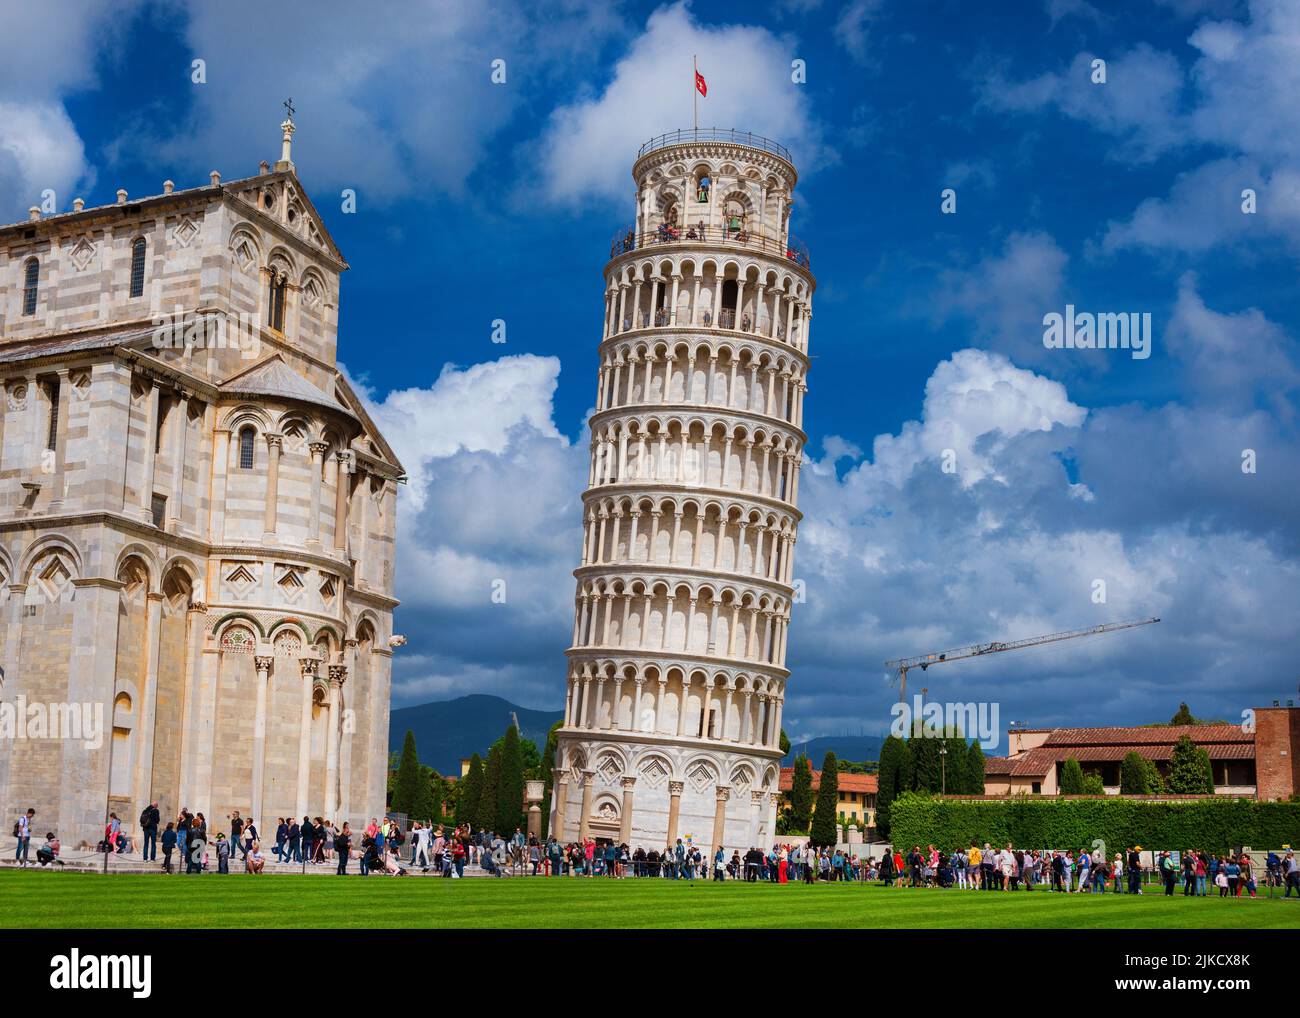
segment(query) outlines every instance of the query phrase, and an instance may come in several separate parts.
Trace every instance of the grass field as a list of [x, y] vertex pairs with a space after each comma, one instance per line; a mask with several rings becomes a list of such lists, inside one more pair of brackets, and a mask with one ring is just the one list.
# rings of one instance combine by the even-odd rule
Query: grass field
[[294, 928], [374, 926], [389, 928], [462, 927], [495, 928], [721, 928], [1300, 928], [1300, 901], [1166, 897], [1148, 892], [1142, 896], [918, 890], [840, 884], [788, 885], [642, 880], [516, 878], [457, 880], [316, 876], [290, 877], [111, 875], [0, 870], [0, 927], [87, 928]]

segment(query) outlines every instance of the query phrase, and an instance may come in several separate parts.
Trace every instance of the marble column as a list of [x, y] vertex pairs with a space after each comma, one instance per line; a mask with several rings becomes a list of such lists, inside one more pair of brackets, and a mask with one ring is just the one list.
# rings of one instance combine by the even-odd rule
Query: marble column
[[590, 835], [590, 822], [592, 791], [596, 772], [592, 770], [584, 770], [583, 775], [581, 809], [579, 832], [579, 840], [585, 842]]
[[622, 801], [620, 831], [620, 844], [630, 844], [632, 833], [632, 817], [634, 789], [636, 778], [631, 776], [624, 776], [621, 781], [622, 789]]
[[666, 844], [670, 846], [675, 844], [677, 837], [681, 799], [684, 789], [684, 781], [669, 781], [670, 802]]
[[716, 789], [716, 806], [711, 846], [709, 856], [710, 874], [712, 870], [712, 860], [719, 847], [724, 845], [726, 813], [727, 805], [730, 795], [729, 787], [718, 785]]
[[301, 696], [297, 785], [296, 789], [295, 812], [298, 818], [308, 814], [311, 805], [309, 782], [311, 729], [314, 688], [314, 683], [319, 663], [316, 658], [304, 657], [299, 660], [300, 670]]
[[265, 747], [267, 696], [270, 671], [273, 665], [273, 657], [259, 654], [254, 659], [256, 674], [254, 733], [254, 747], [252, 771], [252, 783], [251, 806], [249, 816], [260, 828], [263, 824], [262, 810], [265, 766]]

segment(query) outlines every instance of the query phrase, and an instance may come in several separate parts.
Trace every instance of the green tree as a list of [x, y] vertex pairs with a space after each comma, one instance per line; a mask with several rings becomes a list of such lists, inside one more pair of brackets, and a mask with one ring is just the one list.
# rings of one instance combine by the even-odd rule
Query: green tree
[[1147, 774], [1147, 786], [1150, 794], [1164, 794], [1168, 792], [1168, 783], [1154, 762], [1150, 760], [1144, 760]]
[[964, 793], [968, 794], [981, 795], [985, 793], [985, 755], [982, 747], [977, 739], [972, 739], [966, 750]]
[[959, 734], [951, 734], [942, 740], [940, 747], [940, 778], [939, 791], [948, 794], [968, 794], [968, 779], [967, 766], [968, 746], [966, 740]]
[[444, 800], [444, 782], [436, 770], [427, 766], [423, 768], [424, 786], [424, 792], [423, 811], [420, 816], [421, 821], [427, 819], [436, 825], [442, 818], [442, 804]]
[[[1198, 753], [1198, 748], [1188, 735], [1183, 734], [1176, 742], [1172, 752], [1169, 769], [1169, 790], [1176, 794], [1212, 794], [1213, 790], [1212, 780], [1208, 780], [1206, 767], [1201, 758], [1202, 750]], [[1209, 754], [1205, 754], [1207, 763]]]
[[807, 834], [812, 817], [813, 803], [812, 776], [810, 763], [806, 755], [802, 753], [795, 758], [793, 769], [788, 822], [790, 827], [789, 833]]
[[390, 800], [391, 807], [394, 811], [404, 813], [411, 819], [422, 819], [416, 811], [425, 804], [427, 796], [421, 790], [426, 784], [418, 755], [415, 737], [412, 731], [408, 729], [394, 779]]
[[890, 812], [893, 801], [901, 794], [910, 790], [912, 782], [912, 769], [911, 750], [907, 742], [890, 734], [883, 742], [880, 755], [876, 812], [875, 816], [877, 834], [888, 841], [890, 834]]
[[1120, 769], [1120, 794], [1125, 795], [1145, 795], [1150, 794], [1149, 778], [1147, 763], [1142, 756], [1135, 751], [1130, 751], [1123, 758]]
[[1082, 794], [1089, 795], [1105, 795], [1105, 790], [1101, 776], [1095, 773], [1085, 775], [1083, 781], [1082, 790]]
[[779, 745], [783, 755], [788, 755], [790, 751], [791, 745], [790, 741], [784, 729], [782, 728], [779, 733]]
[[482, 760], [478, 753], [473, 753], [465, 777], [458, 783], [457, 804], [455, 817], [457, 825], [474, 824], [476, 819], [484, 783], [484, 770]]
[[1181, 702], [1178, 710], [1169, 722], [1170, 726], [1182, 726], [1195, 725], [1199, 722], [1192, 714], [1186, 702]]
[[837, 815], [838, 795], [838, 765], [834, 751], [828, 751], [825, 756], [816, 797], [816, 805], [810, 830], [810, 841], [813, 845], [831, 847], [838, 843]]
[[563, 718], [554, 724], [550, 730], [541, 757], [539, 776], [543, 783], [543, 800], [541, 804], [541, 837], [544, 841], [549, 835], [549, 816], [554, 788], [554, 766], [558, 743], [558, 732], [563, 724]]
[[1065, 795], [1077, 795], [1084, 794], [1084, 778], [1081, 766], [1078, 760], [1070, 756], [1064, 763], [1060, 781], [1060, 794]]
[[495, 830], [498, 806], [498, 791], [501, 772], [502, 754], [502, 746], [499, 739], [490, 749], [484, 767], [483, 788], [475, 815], [474, 827], [479, 830]]
[[913, 761], [913, 781], [912, 790], [939, 793], [941, 780], [941, 764], [938, 751], [941, 740], [933, 737], [927, 731], [921, 730], [914, 734], [908, 741]]
[[1197, 752], [1198, 760], [1200, 764], [1204, 775], [1206, 794], [1214, 794], [1215, 790], [1215, 785], [1212, 766], [1208, 752], [1204, 747], [1198, 747]]
[[496, 794], [496, 814], [494, 824], [495, 830], [507, 839], [516, 828], [523, 826], [524, 760], [518, 729], [512, 724], [507, 728], [502, 741], [500, 756], [500, 766]]

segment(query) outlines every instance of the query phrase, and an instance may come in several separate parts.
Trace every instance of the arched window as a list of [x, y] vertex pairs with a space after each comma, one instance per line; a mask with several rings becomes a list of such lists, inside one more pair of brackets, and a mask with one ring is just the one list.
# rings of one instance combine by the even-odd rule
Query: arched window
[[283, 332], [285, 303], [287, 284], [287, 277], [283, 272], [273, 269], [270, 273], [270, 278], [268, 298], [268, 315], [267, 324], [277, 331]]
[[137, 238], [132, 245], [132, 251], [130, 281], [130, 297], [135, 298], [143, 295], [145, 268], [146, 241], [142, 238]]
[[24, 268], [23, 315], [28, 316], [34, 315], [36, 311], [39, 270], [39, 261], [33, 256], [26, 261]]
[[254, 465], [254, 446], [255, 432], [251, 426], [243, 428], [239, 435], [239, 463], [240, 469], [252, 469]]

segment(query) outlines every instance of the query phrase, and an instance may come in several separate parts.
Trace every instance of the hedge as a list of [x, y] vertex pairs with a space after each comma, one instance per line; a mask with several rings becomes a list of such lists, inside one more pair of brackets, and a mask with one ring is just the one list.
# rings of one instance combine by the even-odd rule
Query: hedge
[[1179, 800], [1146, 800], [1115, 796], [1100, 798], [1067, 798], [1016, 796], [1004, 799], [956, 800], [908, 792], [894, 801], [891, 812], [891, 832], [895, 846], [934, 845], [947, 850], [972, 843], [1059, 849], [1091, 848], [1095, 839], [1102, 839], [1110, 851], [1140, 845], [1145, 849], [1178, 851], [1196, 848], [1217, 853], [1243, 845], [1265, 850], [1300, 843], [1300, 802], [1268, 802], [1220, 797]]

